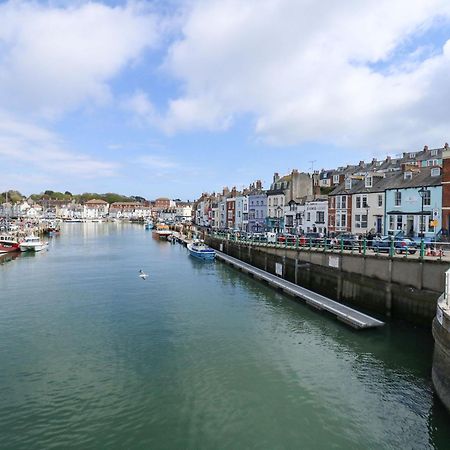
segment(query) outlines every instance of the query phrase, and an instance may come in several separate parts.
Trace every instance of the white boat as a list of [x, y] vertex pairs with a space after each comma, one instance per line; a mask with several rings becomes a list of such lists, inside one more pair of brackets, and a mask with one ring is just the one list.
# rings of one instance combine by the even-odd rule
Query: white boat
[[199, 259], [206, 260], [214, 260], [216, 254], [214, 249], [207, 246], [203, 242], [199, 240], [195, 240], [187, 245], [188, 250], [190, 255]]
[[37, 252], [42, 250], [47, 247], [48, 243], [47, 242], [43, 242], [39, 237], [32, 235], [26, 237], [25, 238], [20, 244], [20, 250], [23, 252], [28, 251], [32, 251]]

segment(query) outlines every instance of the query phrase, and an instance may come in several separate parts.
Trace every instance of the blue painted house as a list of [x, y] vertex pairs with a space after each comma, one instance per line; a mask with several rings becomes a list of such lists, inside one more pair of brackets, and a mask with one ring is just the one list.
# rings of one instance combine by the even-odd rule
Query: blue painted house
[[433, 237], [440, 233], [442, 226], [442, 183], [441, 167], [437, 166], [419, 168], [412, 166], [405, 166], [403, 170], [390, 176], [386, 186], [385, 195], [385, 234], [396, 234], [400, 231], [406, 236], [415, 238], [420, 237]]
[[266, 230], [267, 202], [267, 196], [266, 192], [262, 190], [261, 182], [256, 182], [256, 186], [252, 186], [252, 188], [248, 196], [248, 232], [262, 232]]

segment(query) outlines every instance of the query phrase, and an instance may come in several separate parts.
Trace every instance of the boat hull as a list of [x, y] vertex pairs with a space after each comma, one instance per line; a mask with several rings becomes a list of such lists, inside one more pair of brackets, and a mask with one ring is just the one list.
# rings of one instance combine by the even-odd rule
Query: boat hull
[[191, 256], [198, 259], [206, 261], [210, 261], [214, 260], [216, 255], [214, 250], [212, 249], [197, 249], [193, 248], [191, 244], [187, 244], [189, 245], [187, 246], [190, 256]]
[[1, 254], [18, 251], [20, 250], [19, 244], [17, 243], [14, 244], [0, 243], [0, 254]]
[[42, 243], [40, 244], [20, 244], [20, 250], [23, 252], [29, 251], [38, 252], [43, 250], [46, 246], [46, 244]]

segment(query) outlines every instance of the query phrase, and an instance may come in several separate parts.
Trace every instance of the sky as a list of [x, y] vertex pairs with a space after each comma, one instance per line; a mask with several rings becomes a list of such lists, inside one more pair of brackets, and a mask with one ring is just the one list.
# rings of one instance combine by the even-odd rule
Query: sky
[[16, 189], [27, 195], [47, 190], [81, 192], [115, 192], [152, 199], [161, 196], [194, 200], [203, 192], [219, 191], [224, 186], [241, 188], [260, 178], [268, 188], [274, 172], [283, 174], [293, 170], [325, 169], [419, 149], [441, 147], [450, 137], [450, 2], [446, 0], [320, 0], [263, 0], [29, 1], [0, 1], [0, 166], [0, 191]]

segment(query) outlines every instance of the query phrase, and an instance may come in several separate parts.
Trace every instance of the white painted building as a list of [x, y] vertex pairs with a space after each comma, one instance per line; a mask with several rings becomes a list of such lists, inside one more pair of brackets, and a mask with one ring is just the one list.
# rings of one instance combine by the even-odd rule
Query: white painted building
[[242, 231], [247, 231], [248, 227], [248, 196], [246, 195], [236, 196], [235, 222], [235, 228]]
[[303, 205], [302, 218], [302, 223], [301, 227], [303, 230], [303, 232], [316, 232], [325, 234], [327, 233], [328, 213], [328, 199], [317, 199], [319, 200], [308, 201]]

